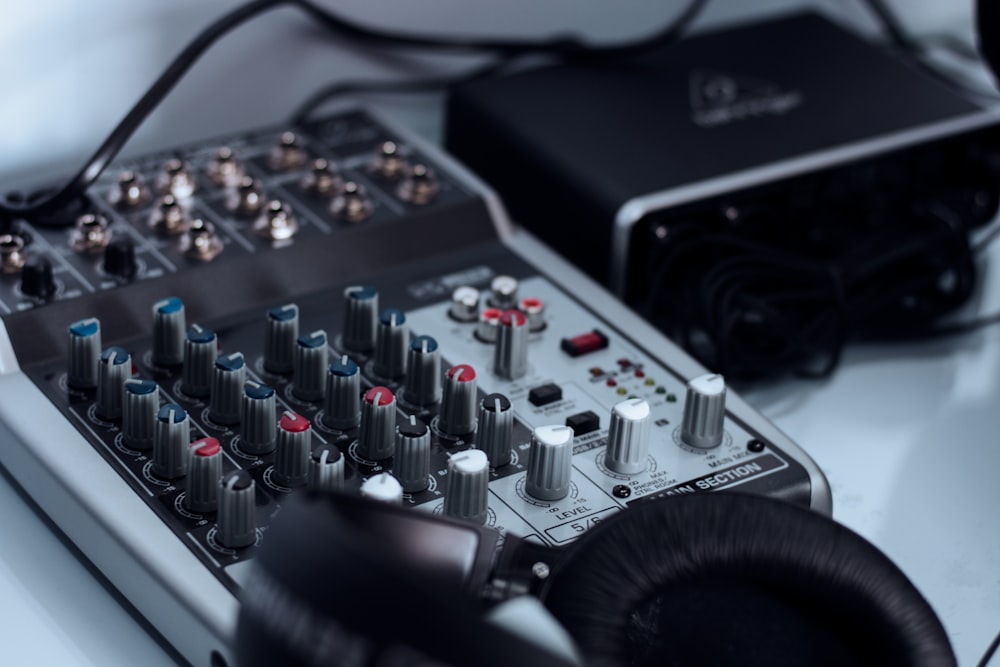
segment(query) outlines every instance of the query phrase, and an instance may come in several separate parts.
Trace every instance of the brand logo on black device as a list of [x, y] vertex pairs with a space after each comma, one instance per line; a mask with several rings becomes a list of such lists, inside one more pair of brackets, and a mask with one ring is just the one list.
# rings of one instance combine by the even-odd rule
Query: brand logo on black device
[[738, 121], [768, 115], [782, 115], [801, 105], [803, 98], [802, 92], [795, 90], [786, 90], [776, 83], [709, 69], [696, 69], [689, 76], [691, 119], [698, 126], [708, 128], [729, 124]]

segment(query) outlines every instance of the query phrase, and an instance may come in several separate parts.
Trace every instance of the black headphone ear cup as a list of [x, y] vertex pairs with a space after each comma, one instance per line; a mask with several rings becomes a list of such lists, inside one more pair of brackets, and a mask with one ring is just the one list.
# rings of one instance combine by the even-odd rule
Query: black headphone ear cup
[[979, 49], [994, 75], [995, 82], [1000, 86], [1000, 2], [996, 0], [978, 0], [976, 6], [976, 26], [978, 35]]
[[955, 665], [955, 658], [943, 627], [925, 599], [899, 569], [868, 541], [826, 517], [782, 501], [750, 495], [715, 493], [642, 502], [584, 534], [555, 566], [542, 594], [544, 602], [577, 642], [589, 665], [612, 666], [791, 665], [893, 665], [926, 666]]

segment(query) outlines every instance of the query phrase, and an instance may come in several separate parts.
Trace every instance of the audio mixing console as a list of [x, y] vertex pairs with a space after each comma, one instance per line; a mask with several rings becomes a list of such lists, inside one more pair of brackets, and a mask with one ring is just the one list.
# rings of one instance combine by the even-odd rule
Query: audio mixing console
[[62, 219], [7, 220], [1, 235], [0, 460], [37, 503], [174, 646], [193, 664], [228, 665], [240, 593], [257, 548], [285, 498], [303, 488], [342, 490], [471, 521], [551, 547], [563, 546], [605, 518], [651, 497], [729, 489], [780, 497], [829, 514], [831, 497], [824, 477], [807, 455], [713, 376], [530, 235], [512, 231], [496, 198], [454, 160], [366, 111], [351, 110], [290, 130], [275, 128], [190, 145], [116, 163]]

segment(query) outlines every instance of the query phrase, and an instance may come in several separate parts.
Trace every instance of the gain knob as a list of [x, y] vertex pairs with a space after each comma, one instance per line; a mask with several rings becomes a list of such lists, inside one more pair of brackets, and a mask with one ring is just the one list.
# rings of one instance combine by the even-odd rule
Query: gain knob
[[453, 291], [449, 311], [449, 316], [454, 319], [460, 322], [475, 322], [479, 316], [480, 291], [470, 286], [460, 286]]
[[115, 238], [105, 247], [102, 267], [104, 272], [112, 276], [127, 280], [133, 278], [138, 270], [134, 242], [128, 238]]
[[453, 455], [448, 459], [447, 470], [448, 483], [443, 504], [443, 513], [446, 515], [484, 525], [488, 515], [489, 462], [485, 452], [475, 449], [470, 449]]
[[297, 234], [299, 227], [297, 219], [289, 204], [278, 200], [271, 200], [253, 225], [253, 229], [258, 236], [276, 242], [287, 241]]
[[125, 381], [123, 387], [122, 424], [123, 441], [126, 446], [136, 450], [146, 450], [153, 447], [155, 435], [157, 414], [159, 409], [159, 396], [156, 382], [148, 379], [130, 378]]
[[43, 300], [47, 299], [55, 293], [56, 285], [53, 274], [53, 266], [51, 260], [44, 256], [28, 257], [21, 270], [20, 290], [23, 295]]
[[323, 158], [318, 158], [312, 162], [310, 171], [303, 178], [300, 183], [301, 190], [318, 197], [332, 197], [341, 189], [342, 181], [336, 167]]
[[327, 444], [323, 444], [316, 448], [310, 455], [308, 467], [307, 489], [315, 491], [341, 491], [344, 485], [345, 469], [345, 459], [337, 447]]
[[406, 171], [406, 175], [397, 188], [397, 195], [403, 200], [415, 205], [421, 206], [430, 203], [437, 195], [440, 190], [440, 182], [434, 171], [424, 164], [415, 164]]
[[312, 430], [309, 420], [291, 411], [285, 411], [278, 424], [277, 444], [273, 472], [273, 478], [276, 483], [286, 487], [296, 487], [306, 484], [309, 471], [309, 463], [312, 444]]
[[276, 399], [275, 392], [272, 387], [249, 380], [244, 385], [241, 403], [241, 424], [240, 449], [247, 453], [260, 456], [269, 453], [275, 449], [277, 434]]
[[476, 447], [485, 453], [491, 467], [497, 468], [510, 463], [512, 447], [514, 418], [512, 407], [508, 398], [501, 394], [495, 393], [487, 396], [482, 400], [479, 411]]
[[426, 490], [429, 485], [430, 461], [431, 448], [430, 431], [426, 424], [415, 416], [411, 415], [397, 428], [396, 432], [393, 471], [406, 493], [415, 493]]
[[150, 200], [151, 194], [141, 175], [131, 171], [124, 171], [118, 177], [115, 185], [108, 194], [108, 201], [114, 206], [125, 209], [141, 206]]
[[726, 389], [723, 377], [717, 374], [707, 374], [692, 379], [687, 386], [681, 431], [681, 440], [688, 445], [703, 449], [713, 448], [721, 444], [724, 434], [725, 401]]
[[612, 408], [605, 459], [605, 464], [608, 469], [621, 474], [632, 475], [643, 471], [647, 466], [647, 458], [649, 449], [650, 407], [646, 400], [638, 398], [621, 401]]
[[345, 307], [343, 337], [343, 345], [350, 351], [362, 353], [370, 352], [374, 347], [378, 305], [378, 292], [374, 286], [351, 286], [344, 290]]
[[71, 388], [86, 389], [97, 387], [98, 379], [98, 366], [101, 354], [101, 335], [100, 322], [95, 318], [88, 318], [71, 324], [68, 329], [69, 338], [68, 345], [67, 382]]
[[181, 364], [184, 359], [184, 347], [186, 336], [185, 310], [182, 300], [176, 297], [170, 297], [155, 303], [152, 308], [153, 316], [153, 340], [152, 363], [157, 366], [171, 367]]
[[190, 219], [187, 212], [174, 195], [168, 194], [162, 197], [157, 205], [149, 215], [148, 225], [154, 232], [163, 236], [175, 236], [183, 233], [187, 230]]
[[500, 377], [511, 380], [515, 380], [524, 376], [527, 372], [528, 365], [527, 360], [529, 327], [527, 316], [519, 311], [515, 310], [506, 310], [500, 318], [494, 353], [494, 370]]
[[374, 209], [373, 203], [364, 186], [354, 181], [346, 181], [340, 191], [333, 199], [330, 206], [331, 213], [338, 219], [351, 223], [357, 223], [363, 221], [371, 215]]
[[170, 158], [165, 163], [155, 182], [157, 192], [171, 195], [179, 200], [190, 200], [196, 188], [196, 180], [188, 165], [183, 161], [177, 158]]
[[326, 381], [326, 393], [324, 407], [323, 424], [333, 429], [344, 430], [355, 427], [359, 424], [361, 412], [360, 389], [360, 368], [346, 354], [331, 363], [328, 369]]
[[329, 352], [326, 333], [322, 329], [299, 336], [296, 341], [294, 361], [294, 383], [292, 389], [293, 395], [302, 400], [307, 401], [320, 400], [324, 397], [328, 364]]
[[219, 485], [219, 508], [217, 526], [217, 540], [223, 547], [232, 549], [247, 547], [256, 542], [255, 482], [249, 473], [243, 470], [234, 470], [224, 476]]
[[218, 355], [218, 343], [216, 333], [197, 324], [192, 324], [188, 329], [184, 344], [184, 356], [182, 370], [181, 391], [191, 397], [204, 397], [209, 395], [211, 391], [214, 371], [214, 364]]
[[242, 353], [238, 352], [218, 357], [214, 363], [209, 411], [209, 418], [214, 422], [221, 425], [228, 425], [237, 424], [241, 417], [243, 387], [246, 381], [246, 366]]
[[408, 165], [406, 158], [398, 145], [392, 141], [385, 141], [379, 147], [374, 158], [370, 162], [368, 166], [369, 172], [385, 180], [398, 180], [403, 174]]
[[392, 457], [395, 448], [396, 406], [395, 398], [390, 389], [382, 386], [376, 386], [366, 392], [362, 401], [358, 455], [369, 461], [379, 461]]
[[409, 331], [403, 311], [396, 309], [386, 309], [380, 316], [376, 331], [376, 340], [373, 370], [375, 374], [383, 378], [394, 379], [401, 377], [406, 373], [407, 352], [409, 341]]
[[217, 439], [209, 437], [193, 441], [189, 446], [187, 486], [183, 502], [184, 508], [197, 513], [213, 512], [217, 509], [219, 482], [221, 475], [221, 464], [222, 458], [221, 447]]
[[244, 166], [231, 148], [226, 145], [218, 149], [206, 167], [206, 173], [213, 184], [221, 187], [232, 188], [238, 185], [245, 174]]
[[492, 279], [490, 288], [491, 290], [489, 301], [490, 306], [497, 309], [504, 310], [516, 308], [517, 304], [517, 292], [519, 285], [518, 281], [514, 277], [507, 275], [499, 275]]
[[362, 482], [360, 489], [361, 496], [376, 501], [398, 504], [402, 503], [403, 489], [399, 482], [389, 472], [383, 472], [370, 477]]
[[304, 165], [308, 158], [308, 154], [297, 135], [287, 130], [281, 134], [278, 140], [271, 150], [268, 157], [268, 166], [274, 171], [287, 171], [298, 168]]
[[441, 399], [441, 360], [439, 348], [435, 339], [430, 336], [423, 335], [415, 337], [411, 340], [407, 354], [407, 373], [403, 390], [403, 396], [404, 400], [414, 405], [422, 407], [433, 405]]
[[95, 413], [100, 419], [111, 420], [116, 420], [122, 417], [123, 384], [132, 374], [132, 363], [130, 354], [123, 348], [115, 346], [107, 349], [100, 356], [98, 368], [98, 378], [95, 405]]
[[280, 374], [293, 372], [296, 343], [299, 333], [299, 310], [296, 304], [287, 304], [269, 310], [267, 314], [267, 327], [265, 331], [264, 360], [264, 367], [268, 372]]
[[548, 425], [535, 428], [531, 440], [525, 490], [530, 495], [538, 499], [550, 501], [562, 499], [568, 495], [570, 488], [572, 465], [572, 446], [574, 434], [572, 428], [564, 425]]
[[166, 479], [175, 479], [187, 475], [190, 440], [190, 420], [185, 410], [180, 405], [169, 403], [161, 407], [157, 413], [153, 449], [153, 472], [160, 477]]
[[464, 436], [476, 430], [476, 410], [477, 386], [475, 370], [470, 366], [462, 363], [447, 370], [438, 422], [440, 430], [450, 436]]

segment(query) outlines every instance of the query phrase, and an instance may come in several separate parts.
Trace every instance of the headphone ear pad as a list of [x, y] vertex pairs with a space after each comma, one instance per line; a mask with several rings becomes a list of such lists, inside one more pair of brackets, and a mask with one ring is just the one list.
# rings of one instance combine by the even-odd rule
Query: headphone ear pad
[[845, 527], [821, 515], [782, 501], [751, 495], [713, 493], [643, 502], [592, 529], [578, 540], [555, 566], [542, 594], [543, 601], [576, 640], [589, 665], [612, 666], [789, 665], [893, 665], [928, 666], [955, 665], [955, 658], [943, 627], [925, 599], [899, 569], [874, 546]]
[[993, 72], [996, 82], [1000, 85], [1000, 3], [996, 0], [978, 0], [976, 7], [976, 23], [980, 51]]

